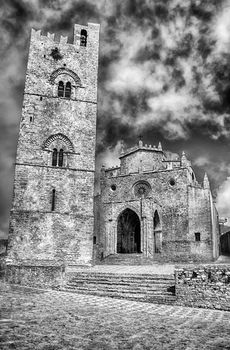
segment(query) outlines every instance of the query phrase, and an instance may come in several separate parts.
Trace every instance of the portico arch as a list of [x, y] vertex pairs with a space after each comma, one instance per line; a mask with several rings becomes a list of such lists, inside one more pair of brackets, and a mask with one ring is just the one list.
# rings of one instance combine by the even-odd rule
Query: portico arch
[[129, 208], [127, 208], [122, 211], [118, 217], [117, 222], [117, 253], [139, 253], [141, 249], [141, 226], [139, 217], [136, 213], [136, 212]]

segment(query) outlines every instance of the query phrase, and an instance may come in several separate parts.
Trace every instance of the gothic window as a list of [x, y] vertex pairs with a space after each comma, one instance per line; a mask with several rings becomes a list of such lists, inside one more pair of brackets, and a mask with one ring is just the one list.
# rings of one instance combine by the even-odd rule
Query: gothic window
[[63, 166], [63, 149], [60, 149], [59, 153], [58, 162], [58, 166], [61, 167]]
[[66, 98], [70, 98], [71, 96], [71, 83], [69, 82], [67, 82], [65, 88], [65, 96]]
[[86, 47], [87, 43], [87, 31], [84, 29], [81, 30], [80, 42], [80, 46], [82, 46]]
[[55, 189], [53, 189], [52, 192], [52, 198], [51, 211], [54, 211], [55, 209]]
[[64, 85], [63, 81], [59, 81], [58, 88], [58, 97], [63, 97], [64, 95]]
[[52, 166], [56, 166], [57, 164], [57, 159], [58, 153], [57, 148], [55, 148], [53, 149], [52, 158]]

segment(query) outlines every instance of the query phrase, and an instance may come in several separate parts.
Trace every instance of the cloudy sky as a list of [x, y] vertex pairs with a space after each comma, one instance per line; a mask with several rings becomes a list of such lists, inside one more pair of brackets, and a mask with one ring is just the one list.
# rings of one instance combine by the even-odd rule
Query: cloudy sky
[[85, 24], [92, 22], [101, 23], [99, 74], [97, 157], [97, 169], [103, 163], [108, 166], [119, 164], [116, 159], [123, 141], [127, 147], [134, 145], [141, 133], [144, 143], [157, 144], [160, 140], [164, 148], [180, 154], [183, 149], [192, 162], [200, 183], [206, 170], [208, 175], [221, 217], [230, 217], [230, 159], [230, 0], [66, 0], [1, 0], [0, 9], [0, 144], [0, 231], [7, 232], [12, 192], [13, 168], [21, 109], [29, 38], [31, 27], [42, 30], [71, 36], [74, 23]]

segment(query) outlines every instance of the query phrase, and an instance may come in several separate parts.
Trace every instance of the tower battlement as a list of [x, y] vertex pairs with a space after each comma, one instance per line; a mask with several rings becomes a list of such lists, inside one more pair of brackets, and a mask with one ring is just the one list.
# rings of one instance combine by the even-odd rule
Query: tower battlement
[[[31, 39], [34, 39], [44, 41], [51, 43], [64, 44], [73, 45], [79, 47], [85, 48], [88, 46], [87, 43], [89, 39], [88, 34], [93, 32], [95, 33], [99, 33], [100, 24], [88, 23], [88, 25], [81, 25], [75, 24], [74, 27], [74, 33], [73, 38], [70, 39], [68, 36], [59, 35], [55, 33], [45, 32], [47, 33], [42, 33], [42, 29], [36, 30], [32, 28], [31, 33]], [[98, 40], [98, 35], [97, 38]]]

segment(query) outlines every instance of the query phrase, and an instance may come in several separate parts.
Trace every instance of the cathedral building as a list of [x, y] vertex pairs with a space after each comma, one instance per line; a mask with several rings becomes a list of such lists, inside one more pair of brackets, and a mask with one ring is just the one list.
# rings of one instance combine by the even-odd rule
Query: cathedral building
[[184, 154], [180, 157], [176, 157], [159, 147], [143, 145], [142, 141], [135, 147], [122, 152], [120, 156], [120, 167], [109, 169], [102, 168], [100, 185], [101, 193], [94, 201], [95, 155], [97, 103], [99, 28], [98, 24], [88, 24], [87, 26], [75, 25], [73, 43], [68, 42], [67, 37], [56, 38], [53, 34], [41, 35], [40, 31], [32, 30], [16, 159], [13, 202], [11, 211], [8, 252], [8, 260], [12, 263], [48, 264], [83, 265], [91, 264], [112, 255], [127, 254], [139, 254], [154, 261], [168, 262], [179, 261], [210, 261], [218, 258], [219, 248], [218, 216], [213, 201], [207, 176], [205, 175], [203, 186], [199, 185], [189, 162]]
[[120, 153], [120, 166], [108, 169], [102, 168], [101, 175], [101, 194], [97, 199], [99, 210], [97, 209], [96, 229], [98, 242], [98, 256], [106, 257], [115, 254], [126, 254], [139, 253], [155, 261], [165, 262], [202, 261], [211, 261], [217, 259], [219, 252], [219, 228], [218, 215], [213, 201], [208, 178], [205, 173], [203, 187], [198, 183], [190, 163], [185, 154], [179, 156], [163, 150], [160, 142], [158, 146], [144, 145], [141, 140], [137, 146]]

